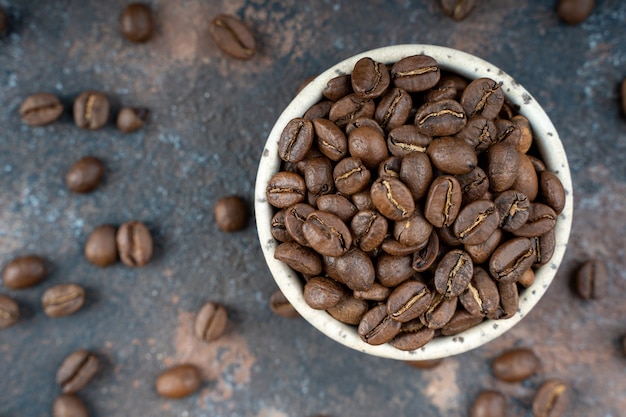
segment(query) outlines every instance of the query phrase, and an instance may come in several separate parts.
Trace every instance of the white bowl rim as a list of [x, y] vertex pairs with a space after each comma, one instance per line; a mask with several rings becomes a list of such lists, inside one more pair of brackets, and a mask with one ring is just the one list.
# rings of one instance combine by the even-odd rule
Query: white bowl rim
[[[348, 347], [367, 354], [387, 358], [407, 361], [436, 359], [460, 354], [479, 347], [505, 333], [525, 317], [545, 293], [555, 276], [566, 250], [571, 228], [573, 209], [573, 197], [571, 177], [566, 154], [557, 132], [550, 119], [532, 95], [509, 75], [490, 63], [470, 54], [446, 47], [422, 44], [405, 44], [384, 47], [363, 52], [341, 61], [315, 78], [293, 99], [278, 118], [269, 135], [261, 157], [255, 184], [255, 213], [258, 236], [266, 262], [280, 290], [303, 318], [327, 336]], [[517, 112], [528, 118], [532, 127], [535, 142], [548, 170], [556, 174], [562, 183], [566, 193], [565, 208], [558, 218], [555, 228], [556, 246], [550, 262], [535, 270], [535, 282], [530, 288], [520, 291], [519, 308], [513, 317], [503, 320], [485, 320], [480, 324], [456, 335], [437, 337], [421, 348], [411, 351], [402, 351], [388, 344], [373, 346], [362, 341], [356, 331], [356, 327], [339, 322], [324, 311], [311, 309], [303, 298], [303, 284], [298, 274], [286, 265], [272, 257], [278, 243], [271, 234], [271, 222], [273, 210], [266, 198], [266, 185], [279, 168], [278, 141], [284, 127], [291, 119], [302, 116], [308, 108], [322, 99], [322, 91], [329, 80], [339, 75], [351, 73], [355, 63], [363, 57], [369, 57], [376, 61], [389, 64], [411, 55], [428, 55], [436, 59], [441, 68], [471, 79], [487, 77], [501, 83], [508, 103], [516, 107]]]

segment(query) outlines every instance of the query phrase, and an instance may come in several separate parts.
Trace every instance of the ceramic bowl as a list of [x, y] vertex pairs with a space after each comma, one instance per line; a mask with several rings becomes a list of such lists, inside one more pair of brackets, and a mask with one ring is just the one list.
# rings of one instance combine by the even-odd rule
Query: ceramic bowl
[[[545, 293], [555, 276], [566, 249], [571, 227], [573, 205], [571, 176], [565, 152], [556, 130], [545, 111], [527, 90], [502, 70], [479, 58], [461, 51], [439, 46], [412, 44], [385, 47], [364, 52], [338, 63], [321, 74], [306, 86], [290, 103], [282, 113], [271, 130], [263, 151], [258, 170], [255, 189], [255, 211], [258, 235], [265, 259], [274, 279], [285, 296], [305, 320], [324, 334], [347, 347], [372, 355], [400, 360], [423, 360], [447, 357], [465, 352], [478, 347], [502, 335], [522, 320], [539, 301]], [[303, 299], [303, 282], [299, 275], [285, 264], [273, 258], [278, 243], [271, 235], [270, 225], [274, 210], [266, 200], [266, 187], [271, 177], [279, 170], [281, 161], [278, 155], [278, 140], [285, 126], [292, 118], [301, 117], [308, 108], [322, 99], [322, 92], [328, 81], [338, 75], [350, 73], [358, 60], [365, 57], [387, 64], [395, 63], [402, 58], [417, 54], [426, 54], [437, 60], [441, 69], [458, 74], [470, 80], [487, 77], [501, 83], [507, 102], [530, 121], [534, 136], [534, 141], [547, 168], [558, 176], [566, 190], [566, 203], [564, 211], [560, 214], [555, 227], [556, 247], [551, 261], [537, 269], [535, 282], [531, 287], [520, 291], [518, 312], [511, 318], [503, 320], [486, 320], [476, 326], [454, 336], [436, 337], [424, 346], [414, 351], [401, 351], [388, 344], [374, 346], [361, 341], [355, 327], [341, 323], [325, 312], [310, 308]]]

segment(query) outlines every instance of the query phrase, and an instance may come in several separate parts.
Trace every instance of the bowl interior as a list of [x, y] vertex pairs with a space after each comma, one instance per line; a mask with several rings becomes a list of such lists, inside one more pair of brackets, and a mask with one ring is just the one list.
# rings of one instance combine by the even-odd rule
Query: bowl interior
[[[504, 333], [520, 321], [528, 313], [544, 294], [554, 277], [565, 253], [571, 227], [573, 206], [571, 177], [565, 152], [556, 130], [543, 109], [529, 93], [508, 74], [484, 60], [460, 51], [444, 47], [429, 45], [397, 45], [367, 51], [342, 61], [321, 74], [299, 93], [281, 114], [269, 135], [259, 165], [255, 188], [255, 212], [258, 234], [264, 256], [274, 279], [286, 297], [304, 319], [327, 336], [348, 347], [372, 355], [400, 360], [422, 360], [440, 358], [459, 354], [483, 345]], [[273, 211], [266, 198], [265, 189], [271, 177], [279, 170], [281, 161], [278, 155], [278, 141], [284, 127], [293, 118], [302, 116], [307, 109], [321, 99], [323, 90], [329, 80], [339, 75], [350, 73], [358, 60], [365, 57], [387, 64], [396, 62], [403, 57], [424, 53], [436, 59], [442, 69], [459, 74], [470, 80], [483, 77], [487, 77], [501, 83], [507, 102], [530, 121], [536, 145], [548, 170], [556, 174], [563, 184], [566, 194], [565, 210], [560, 214], [555, 227], [556, 247], [551, 262], [535, 270], [535, 282], [530, 288], [520, 291], [518, 312], [513, 317], [503, 320], [486, 320], [475, 327], [453, 336], [435, 338], [423, 347], [413, 351], [401, 351], [387, 344], [375, 346], [363, 342], [358, 335], [355, 327], [341, 323], [325, 312], [310, 308], [303, 299], [303, 282], [295, 271], [272, 256], [278, 243], [272, 236], [270, 227]]]

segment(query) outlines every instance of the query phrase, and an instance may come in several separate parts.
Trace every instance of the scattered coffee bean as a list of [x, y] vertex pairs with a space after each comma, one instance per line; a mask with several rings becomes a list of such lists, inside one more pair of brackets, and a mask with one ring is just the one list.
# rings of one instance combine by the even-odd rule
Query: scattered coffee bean
[[89, 236], [85, 245], [84, 254], [88, 261], [95, 265], [102, 267], [108, 266], [113, 264], [117, 261], [118, 253], [116, 239], [117, 228], [111, 225], [100, 225]]
[[520, 382], [528, 378], [536, 373], [540, 370], [541, 364], [539, 359], [531, 349], [527, 348], [516, 348], [503, 353], [493, 360], [492, 365], [492, 371], [494, 376], [499, 379], [506, 382]]
[[228, 196], [219, 199], [215, 204], [214, 213], [216, 223], [220, 230], [227, 232], [231, 232], [241, 230], [246, 226], [248, 219], [248, 210], [246, 202], [240, 196]]
[[219, 15], [213, 19], [209, 27], [209, 32], [216, 45], [225, 53], [235, 58], [244, 60], [252, 58], [256, 51], [256, 44], [254, 36], [250, 29], [239, 19], [230, 15]]
[[486, 390], [481, 392], [473, 402], [470, 412], [470, 417], [505, 417], [507, 410], [507, 404], [505, 396], [500, 392], [492, 390]]
[[6, 328], [14, 324], [18, 321], [19, 317], [19, 307], [16, 301], [6, 295], [0, 294], [0, 329]]
[[598, 259], [588, 260], [585, 264], [584, 263], [577, 273], [575, 283], [575, 287], [580, 297], [586, 300], [603, 298], [607, 293], [608, 274], [604, 263]]
[[59, 284], [47, 289], [44, 293], [41, 299], [42, 306], [45, 314], [53, 318], [64, 317], [72, 314], [79, 310], [83, 305], [85, 301], [85, 290], [81, 287], [75, 284]]
[[143, 223], [135, 221], [130, 221], [122, 225], [118, 230], [116, 236], [117, 246], [120, 258], [125, 265], [132, 267], [141, 267], [147, 264], [152, 257], [153, 249], [153, 244], [152, 237], [148, 228]]
[[286, 318], [295, 318], [300, 317], [299, 313], [295, 309], [280, 290], [276, 290], [271, 296], [269, 300], [269, 305], [271, 310], [275, 315]]
[[148, 110], [141, 108], [122, 108], [119, 112], [117, 116], [116, 123], [117, 129], [124, 133], [131, 133], [140, 129], [143, 125], [148, 115]]
[[56, 374], [56, 382], [61, 386], [63, 394], [73, 394], [85, 387], [98, 371], [99, 367], [99, 359], [92, 353], [86, 350], [82, 349], [72, 353], [64, 359]]
[[194, 332], [198, 338], [206, 342], [211, 342], [220, 338], [226, 329], [228, 322], [228, 315], [224, 306], [214, 302], [207, 302], [200, 310], [194, 322]]
[[444, 11], [447, 15], [452, 17], [454, 20], [459, 21], [464, 20], [470, 13], [474, 8], [478, 1], [476, 0], [442, 0], [441, 4]]
[[156, 391], [158, 395], [164, 398], [177, 399], [189, 396], [196, 392], [201, 387], [201, 377], [199, 369], [195, 365], [189, 364], [179, 364], [167, 369], [160, 374], [156, 380], [155, 385]]
[[32, 255], [28, 255], [13, 259], [5, 267], [2, 273], [3, 284], [8, 288], [13, 289], [22, 289], [36, 285], [44, 279], [47, 273], [46, 263], [44, 259], [38, 256]]
[[74, 103], [73, 110], [74, 120], [77, 126], [84, 129], [96, 130], [102, 128], [108, 121], [110, 108], [109, 101], [105, 95], [99, 92], [93, 91], [87, 91], [80, 94], [76, 99]]
[[148, 41], [151, 37], [153, 32], [153, 23], [151, 10], [148, 5], [140, 3], [132, 3], [125, 8], [121, 16], [120, 21], [121, 32], [125, 38], [133, 42], [140, 43]]
[[591, 14], [595, 5], [595, 0], [559, 0], [557, 11], [560, 18], [567, 24], [574, 25], [581, 23]]
[[88, 413], [87, 409], [82, 401], [77, 397], [73, 395], [68, 394], [64, 394], [57, 397], [53, 405], [53, 417], [88, 417]]
[[[19, 111], [20, 115], [22, 118], [23, 122], [31, 126], [41, 126], [49, 124], [60, 118], [63, 112], [63, 106], [60, 101], [55, 95], [48, 93], [39, 93], [27, 97], [21, 105]], [[0, 14], [0, 20], [2, 20], [2, 16]]]
[[535, 395], [533, 400], [532, 407], [534, 417], [560, 417], [564, 415], [569, 405], [569, 388], [564, 382], [558, 379], [550, 379], [543, 383]]
[[105, 168], [103, 162], [98, 158], [91, 156], [87, 156], [78, 160], [68, 171], [65, 178], [66, 186], [71, 190], [77, 193], [87, 193], [96, 189], [100, 183], [105, 173]]

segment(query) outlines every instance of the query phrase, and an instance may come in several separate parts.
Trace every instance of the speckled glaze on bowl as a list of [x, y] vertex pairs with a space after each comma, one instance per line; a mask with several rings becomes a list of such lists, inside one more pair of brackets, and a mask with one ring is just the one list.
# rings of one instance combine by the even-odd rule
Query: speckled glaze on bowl
[[[447, 357], [465, 352], [478, 347], [498, 337], [510, 329], [528, 314], [545, 293], [555, 276], [566, 249], [571, 228], [573, 205], [571, 176], [565, 152], [554, 126], [542, 108], [528, 92], [510, 76], [495, 66], [470, 54], [440, 46], [415, 44], [391, 46], [367, 51], [340, 62], [318, 76], [297, 95], [281, 114], [270, 133], [261, 158], [257, 174], [255, 190], [255, 213], [259, 239], [267, 263], [274, 279], [283, 293], [304, 319], [324, 334], [342, 344], [358, 351], [377, 356], [400, 360], [423, 360]], [[453, 336], [435, 338], [423, 347], [413, 351], [401, 351], [388, 344], [373, 346], [362, 341], [358, 335], [355, 327], [338, 322], [326, 312], [310, 308], [303, 299], [303, 282], [297, 273], [273, 256], [278, 243], [272, 236], [270, 227], [273, 211], [266, 198], [266, 187], [271, 177], [279, 170], [281, 161], [278, 155], [278, 141], [284, 127], [293, 118], [302, 116], [307, 109], [321, 99], [323, 90], [329, 80], [339, 75], [350, 73], [355, 63], [365, 56], [383, 63], [394, 63], [405, 57], [424, 53], [436, 59], [442, 69], [456, 73], [469, 79], [488, 77], [500, 82], [508, 103], [519, 108], [519, 112], [530, 121], [534, 135], [534, 140], [548, 169], [558, 176], [566, 190], [566, 204], [555, 225], [556, 245], [553, 257], [549, 263], [537, 269], [535, 281], [531, 287], [520, 291], [518, 312], [511, 318], [504, 320], [487, 320], [472, 328]]]

